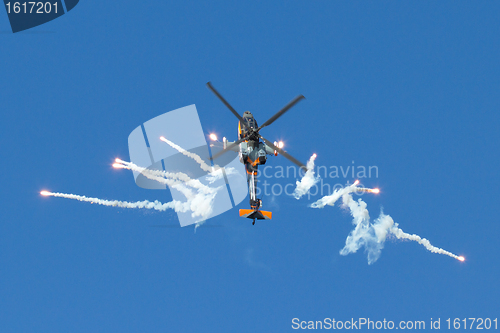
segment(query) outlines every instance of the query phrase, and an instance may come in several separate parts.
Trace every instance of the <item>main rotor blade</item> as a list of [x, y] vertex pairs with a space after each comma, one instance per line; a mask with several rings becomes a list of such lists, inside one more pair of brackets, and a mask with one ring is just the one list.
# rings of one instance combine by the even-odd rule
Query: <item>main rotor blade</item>
[[284, 107], [268, 120], [263, 124], [259, 127], [257, 131], [271, 124], [277, 119], [281, 116], [297, 103], [301, 100], [306, 98], [302, 95], [300, 95], [296, 97]]
[[232, 148], [238, 145], [242, 142], [246, 140], [248, 138], [246, 137], [243, 138], [231, 144], [224, 149], [220, 151], [216, 154], [212, 156], [213, 161], [214, 160], [222, 155], [227, 152], [231, 150], [232, 150]]
[[269, 141], [260, 135], [258, 136], [269, 146], [275, 150], [289, 160], [301, 168], [304, 168], [305, 172], [307, 169], [307, 167], [302, 163], [289, 154], [283, 150], [279, 148]]
[[207, 85], [210, 90], [222, 101], [239, 120], [241, 125], [244, 127], [248, 129], [244, 120], [243, 119], [239, 114], [219, 93], [211, 84], [211, 82], [208, 82]]

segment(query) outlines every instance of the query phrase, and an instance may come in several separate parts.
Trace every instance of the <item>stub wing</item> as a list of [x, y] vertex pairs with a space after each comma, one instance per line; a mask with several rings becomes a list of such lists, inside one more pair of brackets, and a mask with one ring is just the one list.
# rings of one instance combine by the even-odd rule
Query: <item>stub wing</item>
[[233, 151], [237, 153], [240, 151], [239, 145], [234, 145], [235, 142], [233, 142], [227, 141], [227, 146], [223, 149], [228, 149]]
[[239, 211], [240, 217], [246, 217], [244, 218], [263, 220], [268, 220], [272, 219], [272, 212], [264, 211], [249, 209], [240, 209]]
[[229, 149], [238, 153], [240, 149], [239, 146], [234, 144], [237, 143], [237, 141], [233, 142], [229, 141], [224, 137], [223, 138], [223, 149], [225, 150], [229, 148]]

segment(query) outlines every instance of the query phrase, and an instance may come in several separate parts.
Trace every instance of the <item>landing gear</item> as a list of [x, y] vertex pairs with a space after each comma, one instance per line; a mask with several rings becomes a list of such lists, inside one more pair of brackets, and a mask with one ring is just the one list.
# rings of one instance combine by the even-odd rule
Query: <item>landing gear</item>
[[255, 219], [253, 219], [252, 225], [255, 225]]

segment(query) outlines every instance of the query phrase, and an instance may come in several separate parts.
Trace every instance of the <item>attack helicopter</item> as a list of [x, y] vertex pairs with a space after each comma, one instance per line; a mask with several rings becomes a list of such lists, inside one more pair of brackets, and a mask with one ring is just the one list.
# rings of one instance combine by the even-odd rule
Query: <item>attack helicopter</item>
[[249, 190], [250, 202], [250, 209], [240, 209], [238, 214], [242, 217], [252, 219], [254, 226], [256, 220], [268, 220], [272, 218], [272, 212], [259, 210], [262, 206], [262, 200], [257, 197], [257, 184], [258, 166], [266, 163], [268, 154], [276, 156], [280, 154], [304, 170], [307, 170], [305, 165], [282, 149], [284, 144], [281, 142], [271, 142], [265, 138], [259, 133], [261, 129], [270, 125], [301, 100], [306, 98], [302, 95], [298, 95], [280, 110], [259, 127], [253, 115], [250, 111], [246, 111], [241, 115], [232, 107], [212, 85], [209, 81], [206, 85], [236, 117], [239, 121], [238, 126], [238, 140], [230, 143], [224, 136], [223, 141], [223, 149], [212, 157], [214, 160], [229, 151], [234, 151], [238, 153], [240, 162], [244, 164], [247, 175], [247, 181]]

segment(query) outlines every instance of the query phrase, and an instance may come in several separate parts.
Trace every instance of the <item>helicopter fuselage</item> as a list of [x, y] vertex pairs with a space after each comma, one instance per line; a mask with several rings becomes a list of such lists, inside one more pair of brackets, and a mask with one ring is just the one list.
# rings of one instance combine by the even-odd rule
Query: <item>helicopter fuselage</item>
[[282, 149], [283, 143], [271, 142], [262, 136], [259, 132], [261, 129], [270, 125], [279, 118], [292, 107], [305, 97], [302, 95], [298, 95], [259, 127], [253, 116], [249, 111], [245, 111], [242, 116], [232, 107], [212, 85], [209, 81], [207, 86], [221, 101], [239, 121], [238, 128], [238, 140], [230, 143], [223, 137], [223, 150], [215, 154], [212, 158], [215, 159], [227, 151], [238, 151], [240, 160], [245, 166], [246, 171], [250, 197], [250, 203], [252, 210], [240, 209], [240, 216], [253, 219], [253, 225], [256, 219], [272, 219], [272, 213], [258, 210], [261, 206], [261, 200], [256, 198], [257, 187], [258, 165], [266, 164], [267, 155], [276, 155], [280, 154], [301, 168], [307, 169], [305, 165]]
[[246, 129], [239, 121], [238, 126], [238, 138], [240, 139], [249, 135], [248, 140], [241, 142], [239, 146], [239, 156], [240, 162], [244, 164], [246, 169], [248, 186], [249, 187], [250, 203], [251, 208], [257, 210], [261, 205], [261, 200], [256, 198], [257, 185], [258, 166], [266, 164], [267, 155], [277, 155], [276, 151], [259, 140], [257, 135], [252, 135], [251, 131], [252, 131], [258, 128], [257, 122], [249, 111], [246, 111], [242, 117], [246, 124]]

